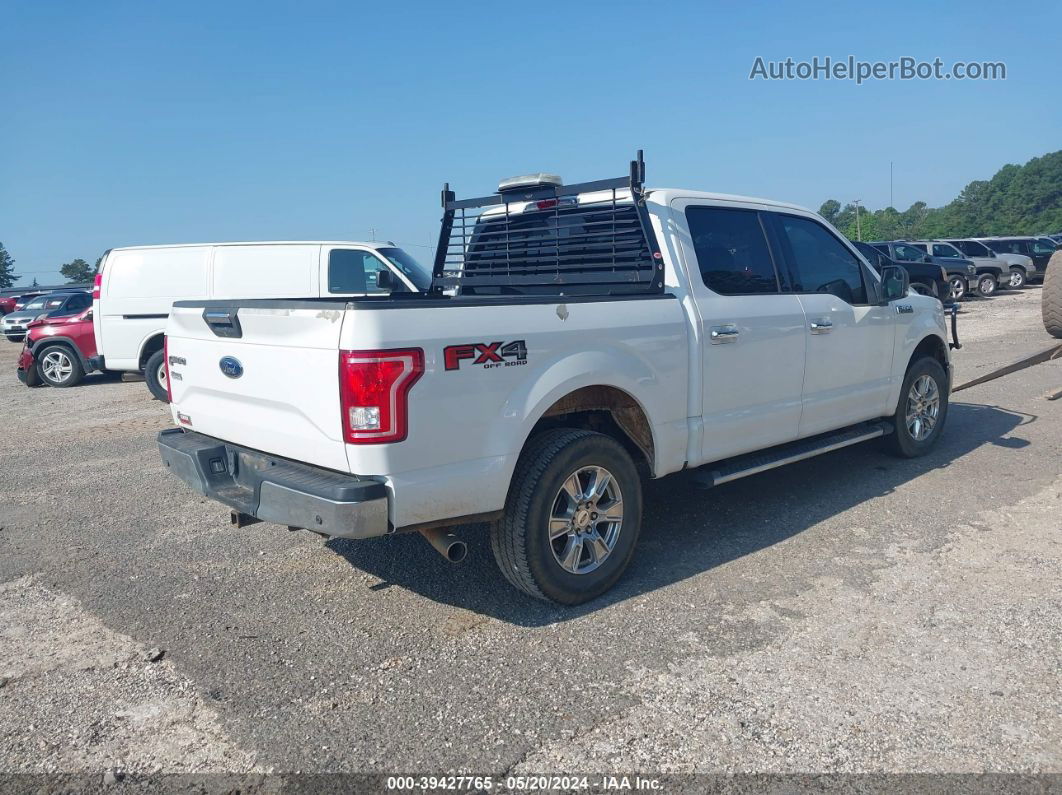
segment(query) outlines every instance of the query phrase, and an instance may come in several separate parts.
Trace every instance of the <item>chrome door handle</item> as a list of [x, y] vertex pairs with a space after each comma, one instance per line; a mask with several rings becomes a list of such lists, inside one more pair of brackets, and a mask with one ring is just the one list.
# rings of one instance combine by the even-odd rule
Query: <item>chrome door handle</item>
[[812, 334], [826, 334], [831, 332], [833, 325], [831, 320], [827, 318], [820, 318], [810, 323], [810, 330]]
[[736, 342], [740, 333], [738, 327], [734, 324], [726, 324], [718, 326], [713, 326], [710, 330], [710, 340], [713, 345], [732, 343]]

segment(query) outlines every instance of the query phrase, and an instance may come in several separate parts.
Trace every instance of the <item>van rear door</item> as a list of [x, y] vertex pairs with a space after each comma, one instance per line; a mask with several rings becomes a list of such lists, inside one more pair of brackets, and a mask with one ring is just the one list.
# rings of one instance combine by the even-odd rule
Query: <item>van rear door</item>
[[340, 471], [349, 471], [341, 427], [339, 379], [339, 344], [346, 304], [341, 301], [244, 301], [178, 302], [173, 309], [167, 329], [167, 351], [175, 422], [183, 427], [253, 449]]
[[101, 264], [99, 299], [94, 303], [94, 329], [97, 351], [105, 356], [107, 368], [134, 370], [139, 366], [138, 358], [144, 342], [164, 329], [174, 296], [192, 299], [207, 297], [207, 273], [211, 246], [176, 246], [168, 247], [112, 250]]

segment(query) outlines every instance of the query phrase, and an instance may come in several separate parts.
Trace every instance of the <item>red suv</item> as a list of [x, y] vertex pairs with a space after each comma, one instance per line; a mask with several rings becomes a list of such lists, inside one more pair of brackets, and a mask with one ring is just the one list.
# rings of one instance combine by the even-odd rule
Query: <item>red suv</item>
[[77, 385], [92, 368], [87, 361], [96, 354], [92, 317], [93, 311], [90, 307], [73, 315], [42, 318], [28, 324], [25, 343], [18, 362], [18, 378], [28, 386], [36, 386], [43, 383], [56, 387], [67, 387]]

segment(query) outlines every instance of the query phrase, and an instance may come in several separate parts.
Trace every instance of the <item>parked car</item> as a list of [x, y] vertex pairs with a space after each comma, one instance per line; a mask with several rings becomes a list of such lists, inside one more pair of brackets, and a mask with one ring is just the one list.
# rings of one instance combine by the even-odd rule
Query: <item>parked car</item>
[[950, 260], [958, 265], [968, 261], [973, 262], [977, 273], [976, 292], [983, 297], [990, 297], [999, 289], [1008, 289], [1010, 284], [1010, 271], [994, 258], [966, 257], [953, 245], [944, 241], [908, 241], [913, 245], [931, 256], [934, 262], [943, 263]]
[[1019, 289], [1027, 285], [1030, 277], [1036, 274], [1036, 269], [1032, 259], [1026, 255], [1009, 252], [995, 252], [978, 239], [949, 239], [944, 241], [953, 245], [966, 256], [972, 258], [976, 257], [994, 259], [998, 261], [1002, 267], [1010, 273], [1009, 285], [1010, 289]]
[[42, 315], [61, 312], [71, 314], [82, 310], [91, 305], [92, 299], [88, 293], [79, 290], [70, 292], [58, 291], [35, 297], [27, 301], [23, 307], [4, 316], [0, 322], [4, 336], [11, 342], [21, 342], [25, 337], [28, 324]]
[[909, 275], [911, 289], [920, 294], [934, 297], [947, 303], [951, 303], [947, 273], [940, 265], [910, 260], [902, 262], [892, 259], [869, 243], [856, 241], [849, 242], [865, 257], [870, 264], [879, 269], [889, 265], [902, 267]]
[[1028, 283], [1042, 283], [1048, 262], [1056, 249], [1052, 242], [1031, 236], [1016, 236], [1012, 237], [1000, 237], [976, 238], [997, 253], [1012, 253], [1025, 255], [1031, 259], [1035, 270], [1028, 274]]
[[7, 314], [23, 307], [25, 303], [33, 298], [43, 294], [42, 292], [28, 292], [30, 293], [14, 294], [0, 296], [0, 316]]
[[93, 310], [91, 306], [72, 313], [54, 312], [43, 318], [29, 323], [24, 346], [19, 358], [17, 375], [22, 382], [29, 386], [44, 384], [56, 387], [69, 387], [78, 384], [93, 368], [88, 362], [96, 354], [93, 325]]
[[[406, 252], [390, 243], [320, 242], [231, 243], [115, 248], [105, 253], [94, 287], [97, 369], [143, 372], [149, 389], [157, 399], [166, 400], [166, 373], [163, 360], [163, 333], [172, 302], [185, 299], [224, 299], [237, 297], [292, 298], [371, 295], [421, 291], [430, 281], [430, 274]], [[381, 287], [377, 275], [387, 272]]]
[[445, 526], [489, 520], [492, 548], [505, 578], [528, 595], [567, 604], [584, 602], [608, 590], [628, 567], [642, 524], [642, 475], [656, 477], [698, 466], [704, 485], [715, 485], [862, 441], [883, 437], [896, 455], [920, 456], [934, 447], [946, 422], [951, 371], [942, 302], [909, 292], [906, 271], [891, 266], [876, 274], [844, 237], [814, 213], [790, 204], [677, 189], [642, 190], [640, 158], [628, 177], [562, 187], [556, 177], [506, 183], [503, 194], [460, 201], [444, 190], [444, 230], [452, 230], [458, 245], [441, 245], [429, 294], [392, 299], [176, 301], [166, 328], [174, 427], [157, 439], [164, 466], [195, 490], [229, 506], [236, 525], [265, 520], [339, 537], [364, 538], [419, 529], [448, 559], [462, 558], [462, 545]]
[[870, 245], [889, 258], [905, 266], [907, 262], [931, 264], [944, 269], [948, 282], [948, 297], [953, 301], [961, 301], [969, 292], [977, 289], [978, 279], [977, 270], [972, 261], [959, 262], [951, 258], [936, 260], [924, 251], [905, 241], [871, 241]]

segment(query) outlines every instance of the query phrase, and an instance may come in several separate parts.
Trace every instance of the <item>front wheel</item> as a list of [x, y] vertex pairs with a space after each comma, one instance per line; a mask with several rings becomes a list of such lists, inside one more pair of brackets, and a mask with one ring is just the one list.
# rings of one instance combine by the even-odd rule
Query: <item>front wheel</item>
[[1019, 268], [1012, 268], [1010, 271], [1010, 277], [1008, 285], [1010, 289], [1021, 289], [1026, 285], [1027, 281], [1025, 272]]
[[997, 285], [995, 277], [991, 275], [984, 275], [978, 278], [977, 289], [978, 293], [984, 297], [990, 297], [995, 293]]
[[84, 376], [84, 370], [77, 356], [66, 346], [57, 344], [45, 347], [38, 353], [36, 366], [39, 377], [50, 386], [60, 388], [70, 387], [80, 383]]
[[913, 362], [906, 373], [896, 411], [893, 417], [894, 432], [885, 437], [891, 452], [900, 457], [912, 458], [924, 455], [934, 446], [941, 433], [946, 420], [949, 403], [949, 385], [947, 376], [942, 366], [936, 359], [925, 357]]
[[642, 503], [641, 483], [635, 464], [626, 450], [610, 436], [578, 429], [549, 430], [532, 439], [519, 459], [510, 488], [503, 517], [491, 527], [491, 545], [500, 569], [512, 585], [530, 596], [569, 605], [581, 604], [604, 593], [620, 578], [630, 562], [640, 530]]
[[168, 373], [166, 366], [164, 351], [159, 349], [147, 361], [144, 374], [147, 386], [153, 397], [165, 403], [169, 402], [167, 385]]
[[965, 297], [967, 288], [965, 279], [958, 276], [954, 276], [949, 278], [948, 286], [949, 290], [949, 296], [952, 301], [960, 301]]

